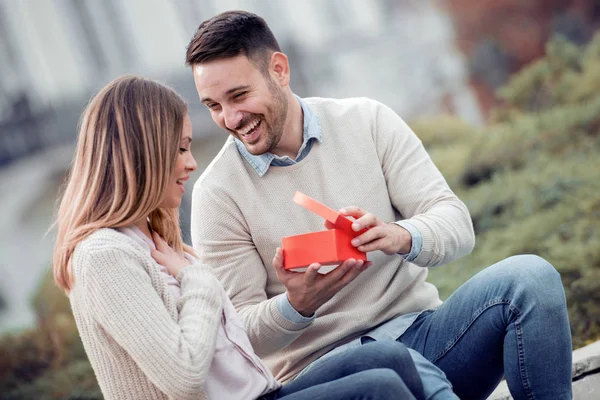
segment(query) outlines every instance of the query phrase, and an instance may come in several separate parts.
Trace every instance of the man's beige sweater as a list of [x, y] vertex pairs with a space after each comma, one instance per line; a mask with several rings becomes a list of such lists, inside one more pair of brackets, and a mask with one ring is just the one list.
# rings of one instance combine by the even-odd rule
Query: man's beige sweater
[[[309, 154], [299, 164], [283, 167], [272, 166], [261, 178], [238, 151], [233, 140], [229, 139], [195, 185], [192, 202], [192, 240], [201, 260], [212, 267], [244, 321], [255, 351], [263, 358], [279, 380], [288, 381], [311, 362], [334, 347], [350, 340], [395, 316], [436, 307], [441, 304], [437, 289], [426, 281], [429, 267], [445, 264], [470, 252], [474, 244], [472, 223], [466, 206], [455, 196], [413, 132], [392, 110], [378, 102], [364, 98], [343, 100], [308, 98], [306, 102], [316, 114], [322, 130], [322, 143], [315, 142]], [[354, 205], [373, 213], [385, 221], [406, 220], [421, 232], [423, 239], [422, 251], [413, 262], [407, 262], [400, 256], [387, 256], [378, 251], [367, 255], [374, 264], [318, 310], [313, 323], [297, 324], [283, 318], [274, 297], [285, 292], [272, 267], [272, 259], [282, 237], [323, 230], [323, 220], [291, 201], [297, 189], [334, 209]]]

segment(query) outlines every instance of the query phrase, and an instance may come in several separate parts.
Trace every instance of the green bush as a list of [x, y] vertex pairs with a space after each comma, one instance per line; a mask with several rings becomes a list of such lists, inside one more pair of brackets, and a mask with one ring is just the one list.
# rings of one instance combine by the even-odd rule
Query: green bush
[[18, 335], [5, 335], [0, 340], [0, 399], [102, 399], [101, 393], [79, 337], [67, 297], [55, 286], [49, 274], [43, 280], [38, 293], [33, 302], [38, 318], [37, 326]]
[[600, 141], [600, 34], [586, 48], [581, 49], [557, 36], [547, 44], [547, 56], [516, 74], [498, 94], [506, 104], [492, 112], [491, 124], [481, 130], [465, 126], [444, 116], [411, 124], [452, 187], [469, 208], [477, 234], [477, 244], [472, 254], [449, 265], [431, 271], [430, 280], [440, 288], [442, 297], [446, 297], [465, 281], [484, 267], [514, 254], [535, 253], [549, 260], [561, 274], [567, 298], [575, 348], [600, 338]]

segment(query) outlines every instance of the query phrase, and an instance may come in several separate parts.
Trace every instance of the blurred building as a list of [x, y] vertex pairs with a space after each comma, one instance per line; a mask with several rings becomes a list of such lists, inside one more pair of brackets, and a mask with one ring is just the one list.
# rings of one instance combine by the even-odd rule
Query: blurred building
[[[6, 311], [0, 311], [0, 330], [27, 325], [33, 320], [28, 304], [43, 272], [48, 270], [53, 235], [43, 236], [51, 222], [58, 187], [71, 158], [79, 115], [92, 93], [119, 74], [132, 73], [154, 78], [170, 84], [188, 100], [196, 138], [194, 151], [200, 164], [198, 175], [226, 138], [216, 127], [198, 101], [190, 71], [183, 65], [186, 45], [201, 21], [226, 9], [244, 9], [264, 16], [291, 61], [293, 90], [300, 95], [339, 97], [364, 96], [375, 98], [389, 105], [407, 120], [426, 113], [454, 112], [470, 122], [481, 123], [477, 102], [468, 85], [467, 67], [455, 45], [454, 29], [448, 16], [431, 0], [138, 0], [0, 0], [0, 175], [1, 241], [0, 262], [3, 273], [0, 288]], [[187, 233], [189, 198], [185, 198], [182, 226]]]
[[370, 96], [382, 100], [406, 116], [435, 112], [446, 106], [471, 121], [478, 120], [477, 107], [464, 84], [467, 78], [461, 56], [454, 49], [452, 27], [448, 18], [429, 1], [421, 0], [373, 1], [351, 0], [305, 1], [283, 0], [188, 0], [175, 2], [168, 0], [113, 0], [93, 1], [71, 0], [0, 0], [0, 158], [0, 166], [31, 151], [72, 139], [79, 111], [91, 93], [116, 76], [126, 73], [147, 75], [169, 82], [189, 100], [197, 98], [184, 64], [185, 47], [200, 21], [226, 9], [242, 8], [257, 12], [269, 22], [286, 52], [290, 53], [294, 69], [294, 89], [301, 94], [332, 96]]

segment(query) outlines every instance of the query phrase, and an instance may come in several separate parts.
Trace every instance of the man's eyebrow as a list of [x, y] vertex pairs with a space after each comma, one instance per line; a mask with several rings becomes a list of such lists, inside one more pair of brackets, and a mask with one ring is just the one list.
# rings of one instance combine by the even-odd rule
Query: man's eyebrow
[[234, 87], [225, 92], [227, 93], [225, 94], [229, 95], [237, 91], [242, 90], [246, 90], [251, 86], [247, 85], [240, 85], [235, 87]]
[[[226, 95], [230, 95], [235, 92], [241, 90], [246, 90], [250, 88], [250, 86], [248, 85], [240, 85], [232, 88], [231, 88], [225, 92]], [[200, 99], [202, 103], [210, 102], [214, 101], [209, 97], [205, 97]]]

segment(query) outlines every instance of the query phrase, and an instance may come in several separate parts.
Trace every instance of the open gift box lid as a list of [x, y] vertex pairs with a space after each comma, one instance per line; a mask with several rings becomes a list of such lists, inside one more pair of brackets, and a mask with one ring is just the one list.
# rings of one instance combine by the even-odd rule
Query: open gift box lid
[[366, 229], [357, 232], [353, 231], [352, 226], [353, 221], [340, 213], [332, 209], [304, 194], [298, 191], [297, 190], [292, 200], [296, 203], [302, 206], [308, 210], [322, 217], [326, 220], [333, 224], [335, 229], [340, 229], [352, 237], [358, 236], [366, 231]]

